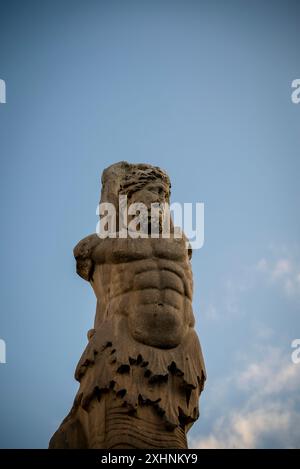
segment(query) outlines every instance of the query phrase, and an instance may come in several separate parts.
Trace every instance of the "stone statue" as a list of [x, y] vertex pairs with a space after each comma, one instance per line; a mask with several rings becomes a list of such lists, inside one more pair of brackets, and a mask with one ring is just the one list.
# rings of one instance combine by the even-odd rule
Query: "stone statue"
[[[171, 448], [187, 448], [186, 433], [199, 416], [198, 403], [206, 375], [200, 344], [194, 329], [194, 318], [192, 308], [192, 294], [193, 286], [190, 259], [192, 250], [186, 248], [186, 238], [174, 238], [174, 229], [169, 238], [110, 238], [102, 239], [95, 233], [81, 240], [73, 250], [77, 265], [77, 273], [91, 284], [97, 299], [96, 315], [93, 329], [88, 332], [88, 344], [78, 364], [75, 375], [80, 384], [72, 409], [50, 441], [50, 448], [99, 448], [103, 449], [130, 448], [162, 449]], [[127, 195], [128, 205], [134, 202], [142, 202], [148, 207], [153, 203], [169, 202], [171, 184], [167, 175], [159, 168], [144, 164], [132, 164], [121, 162], [109, 167], [103, 172], [101, 202], [111, 202], [117, 207], [120, 194]]]

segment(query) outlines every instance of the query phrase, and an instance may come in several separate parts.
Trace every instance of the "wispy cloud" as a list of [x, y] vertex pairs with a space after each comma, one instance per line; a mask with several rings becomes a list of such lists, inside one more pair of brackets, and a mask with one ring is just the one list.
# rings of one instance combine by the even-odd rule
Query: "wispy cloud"
[[[232, 374], [231, 379], [227, 380], [227, 386], [223, 388], [224, 414], [216, 419], [209, 434], [200, 436], [191, 440], [191, 448], [229, 448], [300, 447], [300, 400], [298, 394], [300, 386], [300, 366], [291, 363], [289, 355], [278, 349], [266, 347], [261, 351], [262, 355], [260, 360], [253, 361], [240, 370]], [[236, 401], [241, 403], [230, 408], [226, 407], [226, 392], [239, 397]], [[222, 399], [217, 405], [222, 409]]]
[[285, 390], [285, 392], [300, 389], [300, 367], [295, 366], [291, 359], [291, 355], [285, 353], [284, 355], [278, 348], [272, 347], [264, 347], [264, 352], [260, 361], [252, 361], [236, 378], [237, 385], [244, 391], [255, 392], [256, 396], [257, 397], [277, 394]]
[[205, 319], [212, 321], [216, 321], [222, 318], [241, 316], [244, 311], [241, 304], [242, 295], [249, 291], [253, 286], [253, 274], [250, 279], [249, 272], [244, 271], [243, 274], [238, 276], [238, 278], [232, 276], [225, 279], [221, 287], [221, 291], [218, 296], [218, 302], [214, 299], [205, 303], [204, 301], [201, 306], [201, 313]]
[[[281, 438], [283, 434], [287, 432], [292, 425], [293, 418], [291, 412], [284, 409], [279, 405], [268, 405], [264, 408], [261, 407], [251, 411], [245, 411], [235, 412], [229, 417], [220, 419], [215, 425], [213, 433], [205, 438], [195, 442], [194, 448], [205, 449], [239, 449], [248, 449], [259, 448], [263, 438], [268, 438], [271, 434], [273, 439], [275, 435]], [[297, 418], [300, 420], [298, 414]]]
[[291, 258], [291, 256], [282, 257], [273, 259], [261, 258], [257, 263], [256, 268], [258, 272], [262, 274], [269, 285], [279, 287], [286, 297], [290, 299], [300, 299], [300, 262], [295, 258]]
[[204, 299], [201, 306], [201, 313], [205, 319], [212, 321], [216, 321], [223, 318], [242, 316], [245, 314], [243, 303], [244, 296], [250, 291], [254, 291], [258, 288], [274, 288], [279, 292], [284, 295], [287, 300], [300, 302], [300, 246], [294, 246], [290, 247], [286, 246], [277, 247], [273, 246], [266, 250], [266, 255], [254, 261], [252, 265], [247, 265], [234, 274], [232, 273], [225, 278], [219, 289], [218, 298], [210, 297], [206, 303]]
[[[239, 272], [231, 270], [218, 292], [214, 291], [207, 307], [201, 309], [205, 319], [212, 321], [212, 329], [218, 325], [218, 331], [225, 323], [241, 325], [242, 333], [237, 329], [238, 351], [227, 345], [228, 353], [224, 359], [223, 370], [219, 363], [215, 367], [216, 372], [221, 374], [217, 377], [211, 376], [208, 368], [208, 380], [206, 391], [209, 395], [205, 398], [198, 436], [190, 439], [190, 447], [199, 448], [235, 448], [300, 447], [300, 364], [292, 364], [290, 343], [294, 337], [289, 337], [291, 330], [291, 320], [294, 320], [295, 337], [298, 336], [296, 308], [300, 298], [300, 246], [273, 246], [265, 251], [265, 255], [260, 258], [254, 259], [252, 265], [244, 266]], [[287, 320], [286, 328], [283, 320], [278, 321], [279, 313]], [[275, 304], [280, 297], [284, 302], [280, 300], [278, 311]], [[244, 342], [244, 347], [241, 346], [241, 338]]]

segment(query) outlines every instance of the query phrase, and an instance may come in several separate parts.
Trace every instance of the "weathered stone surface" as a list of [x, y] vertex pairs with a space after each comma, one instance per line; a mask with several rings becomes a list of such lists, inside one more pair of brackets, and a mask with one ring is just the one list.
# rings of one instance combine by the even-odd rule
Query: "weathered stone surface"
[[[185, 239], [176, 239], [171, 235], [170, 239], [130, 239], [101, 239], [95, 233], [79, 242], [74, 250], [78, 274], [90, 283], [96, 295], [97, 303], [94, 327], [88, 333], [89, 342], [78, 364], [75, 375], [80, 384], [72, 409], [50, 441], [50, 448], [187, 448], [186, 433], [198, 417], [198, 402], [205, 380], [205, 369], [200, 344], [194, 329], [194, 319], [192, 307], [192, 293], [191, 250], [186, 250]], [[119, 194], [127, 194], [128, 203], [141, 202], [148, 206], [154, 202], [170, 201], [170, 182], [168, 176], [159, 168], [144, 164], [136, 165], [120, 162], [103, 171], [101, 201], [114, 203], [117, 208]]]

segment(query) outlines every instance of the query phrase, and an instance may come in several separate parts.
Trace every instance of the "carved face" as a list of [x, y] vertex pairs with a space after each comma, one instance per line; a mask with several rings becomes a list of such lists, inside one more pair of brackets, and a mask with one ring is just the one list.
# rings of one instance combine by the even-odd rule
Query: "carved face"
[[169, 191], [167, 186], [162, 181], [156, 180], [158, 181], [151, 181], [141, 188], [141, 189], [130, 194], [128, 198], [128, 204], [137, 203], [142, 203], [146, 205], [149, 210], [152, 203], [163, 203], [169, 201]]
[[[148, 217], [147, 228], [149, 234], [152, 228], [159, 232], [163, 231], [162, 230], [162, 211], [160, 211], [156, 220], [151, 220], [151, 204], [159, 204], [163, 205], [164, 203], [169, 202], [169, 188], [163, 181], [159, 180], [151, 180], [143, 186], [140, 189], [130, 193], [126, 196], [128, 197], [127, 201], [128, 207], [134, 203], [140, 203], [144, 204], [147, 208], [148, 212]], [[128, 215], [128, 223], [134, 218], [134, 215]]]

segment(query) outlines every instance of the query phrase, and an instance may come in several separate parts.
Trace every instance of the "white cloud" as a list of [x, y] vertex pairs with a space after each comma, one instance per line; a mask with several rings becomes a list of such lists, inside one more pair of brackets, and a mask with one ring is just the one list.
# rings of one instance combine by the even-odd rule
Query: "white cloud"
[[[195, 448], [204, 449], [212, 449], [210, 448], [223, 449], [229, 448], [236, 449], [246, 449], [259, 448], [263, 438], [268, 438], [271, 434], [274, 439], [274, 434], [279, 435], [286, 434], [291, 426], [295, 416], [293, 416], [290, 410], [285, 410], [279, 405], [272, 404], [265, 407], [261, 407], [251, 411], [246, 411], [234, 412], [232, 416], [224, 419], [220, 419], [215, 426], [214, 433], [205, 438], [194, 442]], [[300, 421], [300, 414], [298, 418]]]
[[288, 391], [300, 389], [300, 367], [295, 366], [291, 359], [291, 355], [282, 353], [278, 348], [270, 347], [265, 347], [261, 361], [252, 361], [236, 378], [236, 382], [238, 387], [245, 391], [255, 391], [257, 396], [264, 396], [273, 394], [277, 394], [283, 391], [287, 392]]
[[285, 246], [275, 249], [274, 246], [268, 252], [267, 256], [263, 257], [251, 266], [244, 266], [236, 272], [230, 275], [224, 280], [217, 298], [212, 295], [206, 301], [202, 301], [200, 308], [201, 313], [206, 320], [216, 321], [224, 318], [233, 317], [240, 317], [245, 315], [244, 296], [247, 292], [252, 291], [262, 286], [276, 287], [288, 300], [293, 300], [300, 301], [300, 258], [299, 254], [300, 250], [299, 246], [289, 248]]
[[288, 274], [292, 271], [292, 264], [290, 260], [288, 259], [279, 259], [275, 264], [272, 274], [275, 279], [279, 277], [281, 277]]
[[[208, 368], [208, 381], [205, 392], [209, 392], [209, 397], [205, 396], [199, 427], [203, 432], [190, 440], [190, 448], [233, 448], [300, 447], [300, 364], [292, 364], [291, 355], [292, 351], [287, 343], [284, 350], [269, 345], [288, 330], [278, 330], [276, 322], [263, 313], [266, 302], [260, 303], [260, 295], [265, 290], [263, 299], [280, 294], [286, 298], [286, 309], [281, 313], [287, 316], [287, 327], [290, 313], [289, 307], [300, 300], [300, 246], [293, 246], [272, 247], [267, 254], [250, 267], [243, 267], [239, 273], [231, 274], [224, 283], [220, 292], [213, 297], [205, 314], [206, 318], [222, 321], [239, 316], [249, 327], [249, 340], [245, 344], [245, 348], [238, 351], [238, 363], [233, 364], [233, 358], [227, 355], [224, 361], [224, 374], [217, 379], [211, 377]], [[250, 299], [252, 311], [248, 311], [249, 307], [248, 299]], [[257, 305], [255, 301], [256, 293], [258, 297]], [[299, 333], [295, 332], [295, 338]]]
[[261, 258], [256, 265], [256, 270], [266, 277], [265, 278], [269, 284], [280, 288], [284, 295], [290, 299], [300, 299], [300, 263], [295, 256], [293, 259], [291, 255], [286, 253], [286, 256], [275, 259], [268, 260], [265, 258]]
[[[271, 446], [286, 448], [300, 446], [300, 401], [299, 397], [300, 381], [300, 367], [292, 363], [289, 355], [276, 348], [265, 347], [262, 351], [262, 358], [246, 365], [241, 371], [233, 373], [231, 377], [227, 379], [228, 386], [223, 388], [223, 399], [219, 394], [218, 406], [225, 413], [213, 422], [210, 433], [191, 440], [190, 447], [195, 448], [259, 448]], [[225, 402], [229, 395], [237, 395], [239, 404], [228, 407]]]

